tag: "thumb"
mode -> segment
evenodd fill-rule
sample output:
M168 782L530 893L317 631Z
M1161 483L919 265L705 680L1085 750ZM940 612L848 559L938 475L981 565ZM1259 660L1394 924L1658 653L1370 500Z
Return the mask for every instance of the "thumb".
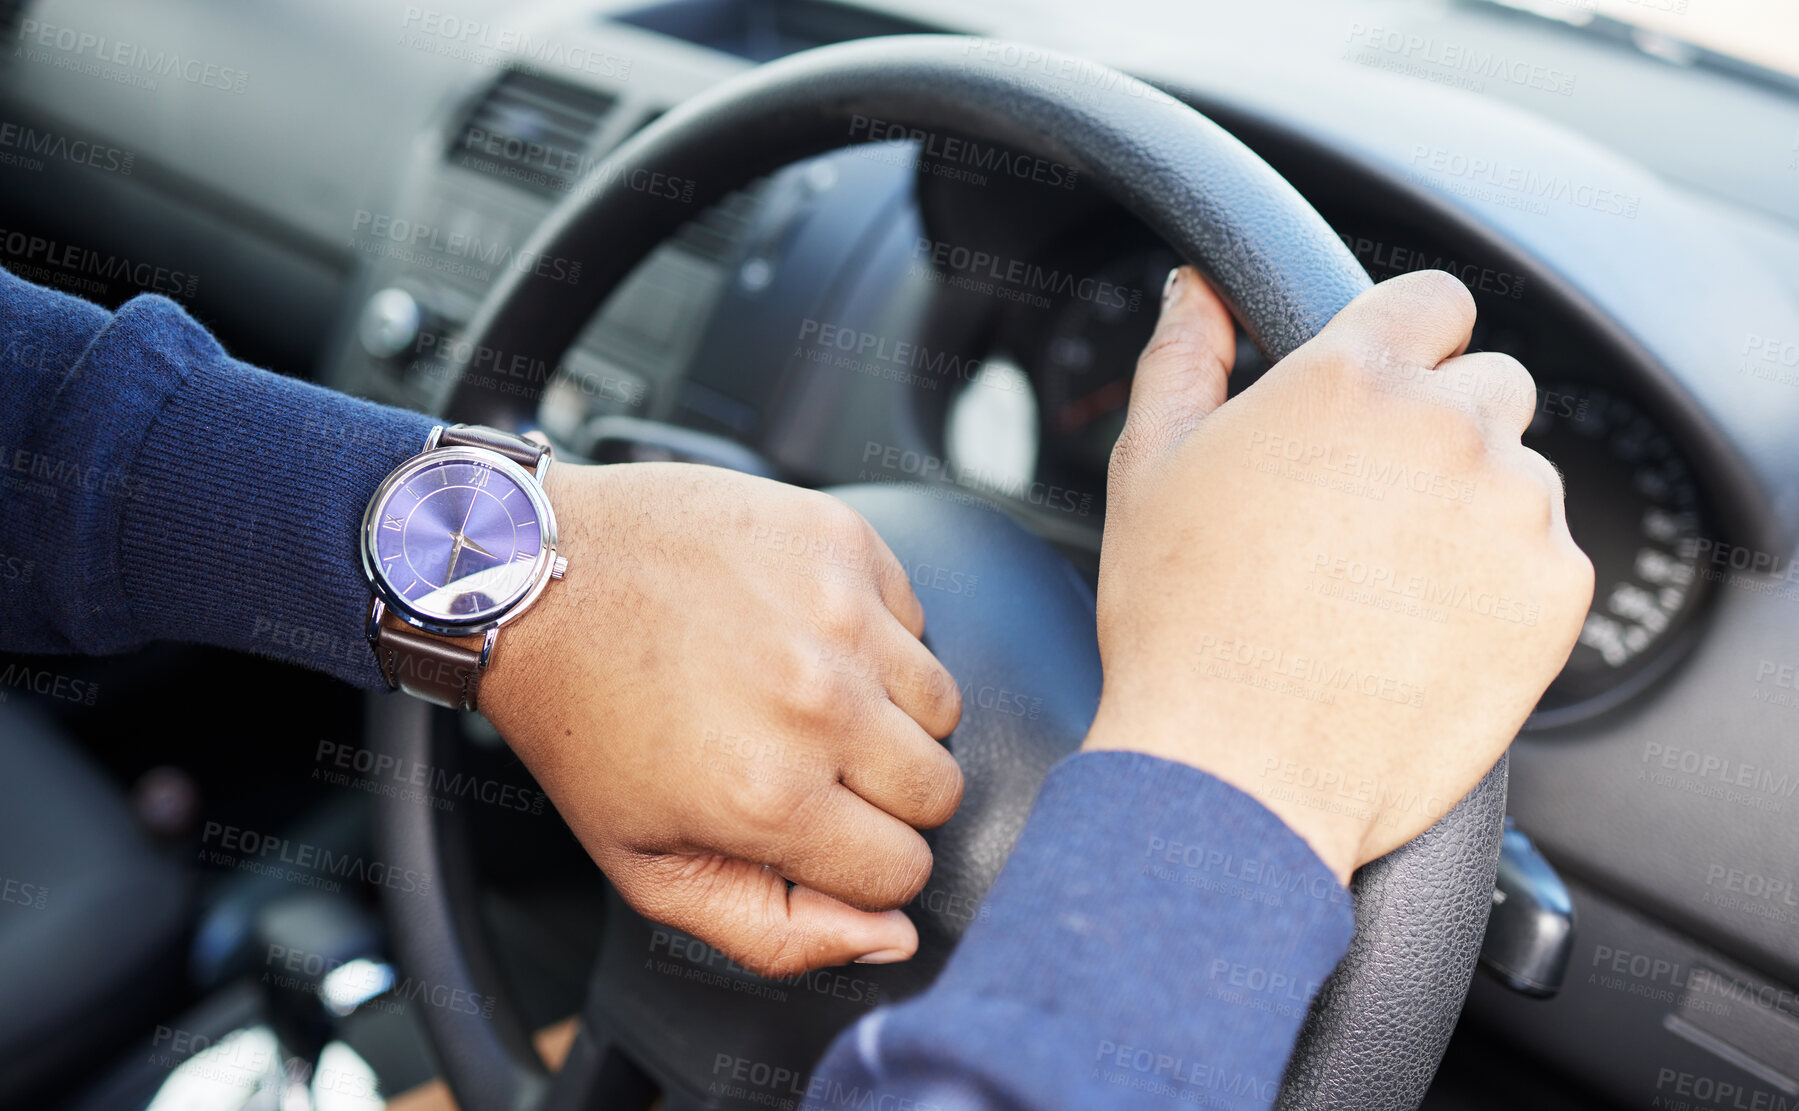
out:
M716 855L699 857L667 855L640 861L641 866L612 877L614 885L629 904L645 917L691 934L754 973L778 979L819 968L853 963L893 963L911 958L918 946L917 930L902 911L868 912L807 888L790 885L778 872L760 865Z
M1174 446L1204 418L1224 402L1235 353L1235 328L1226 306L1193 266L1181 266L1170 272L1164 291L1159 321L1138 362L1131 391L1126 424L1113 458L1114 478L1120 469L1128 470Z

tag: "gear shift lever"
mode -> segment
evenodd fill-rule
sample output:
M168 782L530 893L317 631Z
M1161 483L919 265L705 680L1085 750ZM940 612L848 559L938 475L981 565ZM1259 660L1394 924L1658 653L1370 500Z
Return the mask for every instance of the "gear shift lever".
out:
M255 936L261 950L265 995L271 1024L285 1049L314 1067L326 1043L333 1038L343 1013L332 975L346 969L351 974L384 968L379 923L350 898L318 892L303 892L285 896L261 909L255 925ZM386 986L373 975L363 975L371 996Z

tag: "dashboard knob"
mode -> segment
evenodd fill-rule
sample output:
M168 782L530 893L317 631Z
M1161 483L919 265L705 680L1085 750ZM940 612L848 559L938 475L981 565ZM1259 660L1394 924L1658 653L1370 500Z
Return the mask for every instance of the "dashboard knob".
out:
M417 342L426 324L426 313L411 293L398 287L386 287L373 294L365 304L359 323L359 338L364 350L375 359L391 360L405 353Z

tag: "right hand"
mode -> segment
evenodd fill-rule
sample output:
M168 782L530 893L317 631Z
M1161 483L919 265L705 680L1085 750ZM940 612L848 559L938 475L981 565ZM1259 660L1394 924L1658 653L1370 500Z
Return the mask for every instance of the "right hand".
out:
M570 569L505 635L482 687L482 709L535 775L581 842L626 901L650 919L687 931L753 971L775 977L858 960L880 963L911 957L919 938L900 907L919 894L932 869L932 854L917 830L942 824L954 813L963 791L960 769L941 743L960 717L960 691L920 640L925 619L905 570L864 518L831 496L711 467L645 462L606 467L556 464L546 483Z
M1567 531L1559 474L1519 440L1537 404L1534 384L1522 365L1502 354L1464 354L1476 312L1468 290L1446 273L1421 271L1392 279L1359 296L1318 334L1235 399L1224 401L1235 343L1229 314L1196 271L1183 267L1136 373L1126 425L1112 457L1098 596L1104 693L1086 748L1138 750L1200 767L1259 799L1304 838L1340 879L1420 833L1465 795L1503 752L1573 648L1593 592L1593 569Z

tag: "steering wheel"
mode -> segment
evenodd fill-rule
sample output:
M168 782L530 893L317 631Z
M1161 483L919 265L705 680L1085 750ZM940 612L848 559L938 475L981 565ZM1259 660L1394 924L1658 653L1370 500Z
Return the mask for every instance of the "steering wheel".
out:
M465 828L456 810L382 798L377 833L387 857L439 877L428 893L386 894L398 959L414 980L492 1001L491 1015L424 1006L421 1016L446 1081L466 1111L647 1107L656 1087L668 1108L757 1106L795 1096L828 1040L875 1002L906 997L928 986L1005 860L1051 763L1078 748L1098 703L1099 673L1091 592L1061 557L1002 514L888 486L841 489L903 559L984 571L980 598L925 599L930 645L963 687L1041 693L1040 714L969 713L947 743L966 774L965 803L952 821L929 835L937 865L925 893L908 908L922 938L918 956L899 966L854 966L776 983L760 980L685 937L642 920L613 895L575 1046L554 1078L545 1070L501 981L482 929ZM590 316L636 264L695 211L769 171L849 144L853 117L870 117L976 138L1070 166L1204 271L1271 364L1315 334L1370 282L1330 228L1278 174L1234 138L1185 104L1118 71L1030 46L949 36L902 36L820 48L763 66L696 96L626 142L551 214L527 250L582 261L583 280L573 285L513 267L488 295L457 348L469 359L486 350L557 364ZM1278 1098L1281 1108L1412 1109L1424 1095L1463 1003L1488 915L1506 802L1504 757L1468 796L1420 838L1358 871L1353 883L1358 927L1349 953L1314 1001ZM402 757L453 767L457 749L448 714L407 699L375 698L371 734ZM456 368L445 409L452 418L518 429L534 421L534 399L487 388L465 367ZM751 1083L720 1083L719 1062L750 1062Z

